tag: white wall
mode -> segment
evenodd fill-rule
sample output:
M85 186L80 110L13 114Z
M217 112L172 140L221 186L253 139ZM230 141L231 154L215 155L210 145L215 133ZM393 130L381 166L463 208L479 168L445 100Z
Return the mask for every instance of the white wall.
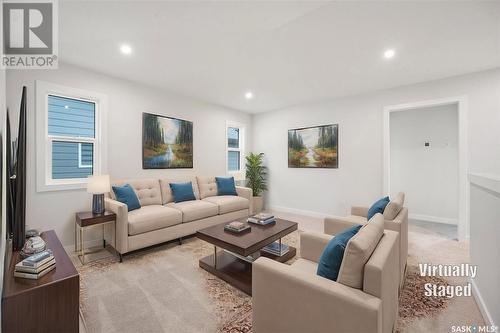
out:
M392 192L403 190L406 195L405 203L414 218L433 221L438 221L457 224L458 219L458 104L447 105L399 111L390 113L390 183ZM425 142L429 142L429 146L425 146Z
M28 86L27 161L27 228L55 229L64 245L74 244L74 212L89 210L91 206L91 195L82 190L46 192L36 192L35 171L35 117L34 102L35 94L34 85L35 79L106 94L108 98L108 126L107 130L108 146L108 173L114 178L139 177L155 177L185 175L224 175L226 171L225 164L225 127L228 120L247 124L247 137L251 130L251 117L247 114L185 98L168 92L99 74L66 64L60 64L60 68L56 70L11 70L7 72L7 102L10 110L18 110L22 85ZM141 157L142 127L142 112L147 112L181 118L193 121L194 141L194 169L159 170L143 170ZM251 139L246 137L246 152L250 150Z
M471 220L470 237L470 247L471 263L477 266L477 276L473 281L474 295L486 321L491 325L500 324L500 265L498 259L500 256L500 244L497 239L500 234L500 174L494 175L488 175L474 174L470 176L471 184L471 190L470 194L471 208L470 216Z
M487 71L366 94L295 106L254 116L253 150L265 152L269 169L269 186L270 190L267 194L266 203L271 206L327 214L345 214L352 204L368 205L383 194L383 108L386 106L456 96L466 96L468 101L468 162L470 171L490 173L500 169L500 102L499 98L500 84L500 69ZM287 167L287 129L331 123L339 123L339 169L295 169Z

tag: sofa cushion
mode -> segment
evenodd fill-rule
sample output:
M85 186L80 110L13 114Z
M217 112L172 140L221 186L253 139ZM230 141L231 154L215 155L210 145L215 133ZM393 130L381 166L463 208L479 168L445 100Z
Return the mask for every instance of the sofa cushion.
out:
M394 220L399 213L403 207L404 203L405 195L403 192L399 192L395 197L394 196L385 209L383 214L385 219L388 220Z
M346 247L337 280L338 282L353 288L362 289L363 285L364 270L364 266L374 251L384 232L384 219L382 214L378 213L370 220L351 238Z
M120 186L127 184L130 184L134 190L140 202L141 206L154 205L162 205L160 186L158 179L125 179L123 180L113 180L111 185ZM112 199L117 200L112 190L110 193Z
M174 198L170 187L170 183L174 183L191 182L193 187L193 191L196 199L200 199L197 181L196 177L186 178L180 178L182 177L177 178L171 177L173 178L163 178L159 180L160 184L162 200L162 204L166 204L172 202L174 202Z
M375 214L379 213L383 214L384 211L390 200L388 196L385 197L376 201L369 209L367 215L367 220L370 220Z
M215 180L215 177L197 177L197 181L201 200L202 199L217 195L217 184Z
M149 206L144 206L139 209L129 212L128 217L128 225L129 235L135 235L163 228L182 223L182 213L175 209L159 205L147 205Z
M236 188L235 186L234 177L214 177L216 178L217 188L217 195L221 196L222 195L228 195L237 196Z
M126 184L122 186L112 186L113 192L115 194L116 200L127 205L127 209L129 212L137 209L141 208L141 205L138 199L136 194L133 189L129 184Z
M187 182L183 183L171 183L169 184L171 189L174 200L176 203L185 201L196 200L196 198L194 194L193 187L191 182Z
M342 217L343 221L344 220L354 223L363 225L367 223L367 218L365 217L360 216L356 215L348 215L350 216Z
M224 214L232 212L249 208L249 203L248 199L241 197L228 195L230 196L218 196L208 197L201 200L215 204L218 206L218 214Z
M218 206L212 203L200 200L194 200L192 201L187 201L176 203L170 203L166 205L169 207L174 208L182 212L182 222L188 222L217 215L218 213Z
M319 259L317 271L317 275L318 275L336 282L338 277L340 268L343 260L344 252L349 241L360 229L362 225L355 225L334 236L328 243L324 249Z
M313 275L316 274L318 264L313 261L301 258L300 258L293 262L290 266L293 270L302 272Z

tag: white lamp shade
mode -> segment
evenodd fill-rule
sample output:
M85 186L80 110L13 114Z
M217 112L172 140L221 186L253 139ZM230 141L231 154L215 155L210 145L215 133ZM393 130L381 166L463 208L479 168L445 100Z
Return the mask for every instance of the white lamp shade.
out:
M94 175L88 177L87 190L88 193L97 194L101 194L108 193L110 190L110 179L109 175Z
M236 173L230 175L233 176L235 181L240 181L245 180L245 175L242 170L241 172L238 172Z

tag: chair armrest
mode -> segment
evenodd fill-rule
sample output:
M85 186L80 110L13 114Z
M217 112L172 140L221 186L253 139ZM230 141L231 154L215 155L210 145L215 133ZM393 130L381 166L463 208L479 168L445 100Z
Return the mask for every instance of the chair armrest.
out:
M385 229L395 231L399 233L399 240L400 264L399 262L400 270L400 284L401 288L404 281L405 271L407 263L408 251L408 209L405 207L403 207L399 214L398 214L394 220L385 220Z
M251 188L239 186L236 186L236 191L238 195L239 196L245 198L249 201L249 213L250 215L253 211L253 192Z
M310 261L318 262L322 254L324 249L328 243L333 237L330 235L323 234L310 232L304 232L300 234L300 256L305 259L312 260Z
M110 198L105 198L105 208L110 211L116 214L116 221L115 226L116 230L116 250L122 254L128 252L128 209L127 205L118 201L114 200Z
M282 332L338 332L347 333L351 332L382 333L382 307L381 300L360 290L348 287L313 274L296 270L288 265L279 263L270 259L262 257L254 262L252 268L253 333Z
M390 230L385 230L384 233L375 250L364 267L363 290L367 293L381 299L383 306L383 332L392 332L398 317L398 293L400 284L399 261L399 237L398 233Z
M351 209L351 215L354 215L363 217L367 218L368 214L369 207L352 206Z
M330 235L335 235L347 229L356 225L358 225L358 223L345 219L341 217L325 217L324 222L324 233Z

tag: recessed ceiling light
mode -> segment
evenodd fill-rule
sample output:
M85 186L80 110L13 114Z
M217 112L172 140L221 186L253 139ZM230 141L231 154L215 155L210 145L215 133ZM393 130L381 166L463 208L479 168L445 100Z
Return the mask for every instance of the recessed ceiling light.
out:
M248 99L252 99L254 96L252 92L250 91L249 91L245 93L245 98Z
M64 106L65 109L69 109L69 106L67 105Z
M122 44L120 47L120 51L124 54L128 55L132 53L132 49L130 45L126 44Z
M384 58L387 59L392 59L395 55L395 50L393 49L387 49L384 53Z

